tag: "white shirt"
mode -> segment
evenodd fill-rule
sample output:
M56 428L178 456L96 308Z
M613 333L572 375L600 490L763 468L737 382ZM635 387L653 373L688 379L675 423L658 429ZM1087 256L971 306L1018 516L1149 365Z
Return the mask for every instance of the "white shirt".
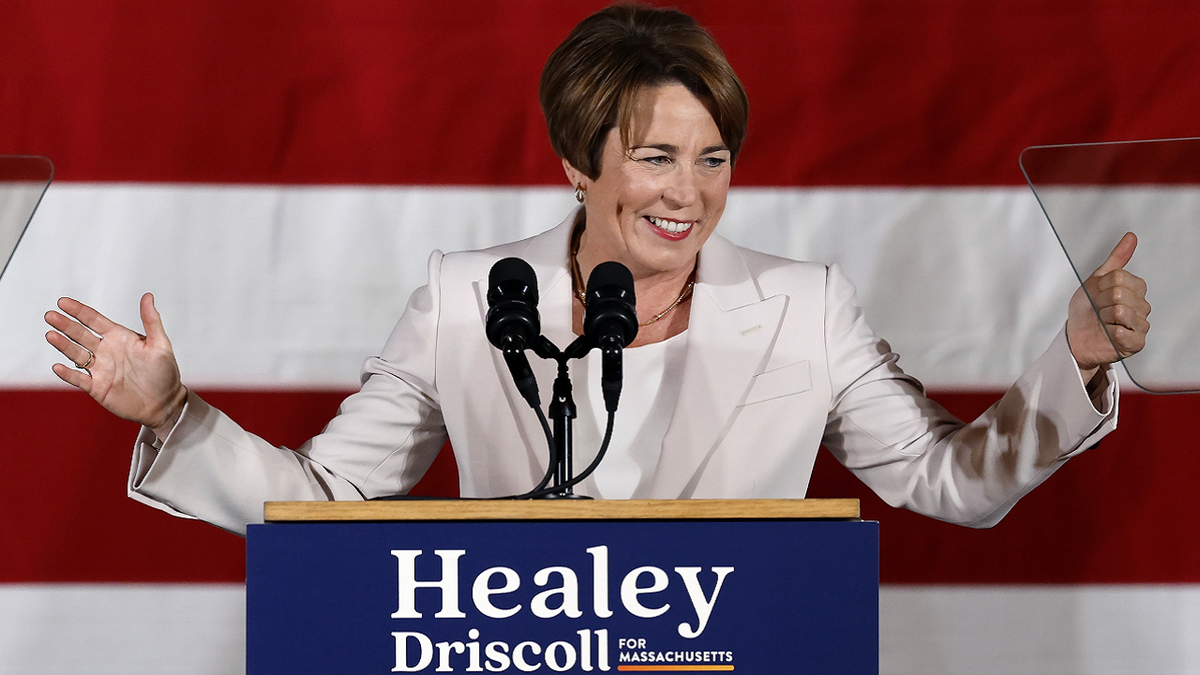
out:
M679 396L678 386L662 386L680 381L686 352L686 331L664 341L624 350L623 359L624 382L615 419L612 437L605 457L595 472L577 492L598 498L613 499L645 498L646 479L654 473L668 427ZM571 373L578 416L574 423L573 468L576 473L582 472L593 459L602 441L607 419L601 387L601 353L594 349L583 359L572 363Z

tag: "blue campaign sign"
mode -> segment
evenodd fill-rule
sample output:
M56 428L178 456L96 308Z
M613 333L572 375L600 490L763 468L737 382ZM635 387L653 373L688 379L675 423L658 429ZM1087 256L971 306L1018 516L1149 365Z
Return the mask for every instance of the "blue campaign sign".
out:
M611 672L878 673L878 523L854 521L633 521L592 522L282 523L251 526L247 546L247 673L253 675L272 673L598 673Z

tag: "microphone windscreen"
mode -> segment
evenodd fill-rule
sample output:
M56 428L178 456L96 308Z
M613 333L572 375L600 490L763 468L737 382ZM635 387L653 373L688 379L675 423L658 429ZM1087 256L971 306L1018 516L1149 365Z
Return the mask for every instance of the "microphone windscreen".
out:
M638 330L635 290L632 274L623 264L610 260L593 268L587 284L583 331L596 345L603 346L614 338L622 349L627 346L636 338Z
M632 275L627 267L617 261L608 261L600 264L594 268L587 282L586 294L591 297L593 291L608 285L615 285L627 293L630 299L634 299L634 283Z
M494 290L501 284L511 281L515 281L527 286L535 299L537 295L537 284L535 272L527 262L519 258L509 257L497 261L489 271L489 289ZM489 291L489 302L493 301L491 295Z

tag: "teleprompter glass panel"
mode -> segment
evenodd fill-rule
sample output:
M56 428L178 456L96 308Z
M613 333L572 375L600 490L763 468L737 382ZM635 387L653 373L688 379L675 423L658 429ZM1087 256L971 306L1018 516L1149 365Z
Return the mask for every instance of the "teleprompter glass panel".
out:
M1200 137L1143 141L1030 147L1022 152L1019 163L1081 283L1103 262L1124 233L1132 230L1138 237L1138 247L1127 269L1147 281L1147 298L1152 305L1151 328L1144 351L1124 360L1125 368L1136 386L1151 393L1200 392L1200 304L1195 293L1200 285Z
M0 279L7 266L29 222L53 176L53 164L45 157L24 156L0 156Z

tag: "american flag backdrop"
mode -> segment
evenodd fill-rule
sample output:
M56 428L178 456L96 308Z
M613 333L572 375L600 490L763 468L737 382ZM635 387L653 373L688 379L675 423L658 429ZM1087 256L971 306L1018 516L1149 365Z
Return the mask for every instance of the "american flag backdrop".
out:
M213 0L160 3L112 0L7 0L0 9L0 154L39 154L53 159L58 173L0 285L0 673L238 673L244 669L244 541L210 526L170 517L125 498L125 480L136 427L107 415L86 396L56 383L42 314L69 294L134 327L140 293L153 290L188 384L253 432L292 447L318 431L357 381L360 362L380 348L413 289L423 282L429 251L481 247L530 235L557 224L575 202L545 133L535 94L542 63L575 24L603 1ZM739 244L795 258L839 262L856 283L869 320L937 399L962 417L979 413L1042 352L1061 325L1075 279L1016 163L1022 147L1038 144L1200 136L1200 4L1157 0L909 0L677 2L713 32L746 86L751 102L750 133L737 169L721 231ZM881 521L881 670L886 673L1200 673L1200 510L1191 490L1200 477L1200 454L1190 428L1200 416L1197 396L1158 397L1124 391L1117 431L1038 488L993 530L970 531L887 508L827 456L819 460L810 497L861 496L865 517ZM456 491L454 462L445 453L420 489L441 495ZM1200 185L1174 188L1200 201Z

